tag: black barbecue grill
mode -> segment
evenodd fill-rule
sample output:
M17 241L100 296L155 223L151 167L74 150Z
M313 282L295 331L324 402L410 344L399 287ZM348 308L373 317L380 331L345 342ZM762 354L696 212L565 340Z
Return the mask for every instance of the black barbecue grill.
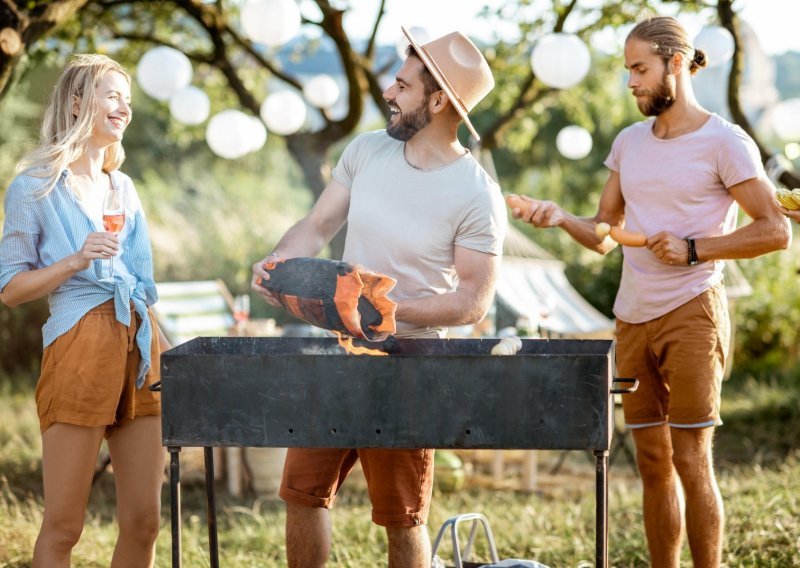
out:
M635 390L635 380L612 378L612 342L608 340L523 340L519 354L511 356L490 356L497 339L390 339L384 342L360 344L385 351L389 356L348 355L330 338L204 338L191 341L162 354L163 443L170 452L170 467L173 567L180 567L180 447L205 447L206 477L211 567L219 566L211 447L218 446L268 447L561 449L593 451L596 459L596 566L607 567L607 471L612 432L613 394ZM622 382L633 384L627 388L618 388Z

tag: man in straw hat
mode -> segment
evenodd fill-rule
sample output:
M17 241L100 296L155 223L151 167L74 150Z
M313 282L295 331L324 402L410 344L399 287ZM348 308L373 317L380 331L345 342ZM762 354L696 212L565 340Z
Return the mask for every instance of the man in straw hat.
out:
M397 336L405 337L443 337L447 326L470 324L482 320L491 304L507 220L500 189L456 137L462 120L474 138L479 137L469 119L469 112L495 85L488 64L476 46L463 34L455 32L421 45L403 28L410 43L407 58L384 95L392 115L386 129L357 136L345 149L331 180L308 215L288 230L269 257L254 264L252 289L274 306L278 303L259 283L270 278L263 265L284 258L316 256L347 221L348 227L343 259L398 280L390 296L396 303ZM433 450L335 449L289 449L279 496L287 502L287 554L289 567L311 568L324 565L331 549L331 526L328 512L343 481L360 458L373 508L372 520L387 530L389 567L429 567L430 544L425 527L432 493Z
M639 22L627 36L624 54L631 92L646 120L627 127L618 135L605 162L610 171L595 217L580 219L552 202L530 199L513 213L538 227L561 227L580 244L605 255L617 245L596 232L596 224L623 225L641 235L639 244L612 231L624 248L623 272L615 304L617 374L640 379L638 390L623 397L625 420L633 434L643 486L643 517L652 567L679 567L684 526L695 567L712 568L721 565L724 520L723 507L713 468L712 441L715 427L720 425L721 384L729 345L729 321L723 279L724 259L752 258L790 245L790 230L773 201L774 190L765 174L756 145L743 130L701 107L694 96L690 76L707 65L705 52L693 48L681 23L670 17L654 17ZM738 205L749 215L752 221L736 229Z

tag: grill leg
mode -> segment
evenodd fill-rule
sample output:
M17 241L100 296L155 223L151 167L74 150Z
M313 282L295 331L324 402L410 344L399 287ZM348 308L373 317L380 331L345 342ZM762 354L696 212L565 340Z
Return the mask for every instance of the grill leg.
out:
M215 483L213 452L213 448L209 447L204 447L205 467L205 477L207 504L207 520L209 540L209 546L210 564L211 568L219 568L219 561L218 538L216 516Z
M170 481L171 513L172 547L172 568L181 568L181 516L180 493L180 469L179 454L182 448L169 445L168 449L170 456Z
M594 453L596 457L596 568L608 568L608 460L609 452L606 450L595 450Z

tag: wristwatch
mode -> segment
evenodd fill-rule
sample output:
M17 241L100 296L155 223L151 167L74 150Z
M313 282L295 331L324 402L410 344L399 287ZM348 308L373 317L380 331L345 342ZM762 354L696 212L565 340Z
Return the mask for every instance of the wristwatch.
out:
M691 266L698 264L698 259L695 244L695 240L687 237L686 241L688 246L688 265Z

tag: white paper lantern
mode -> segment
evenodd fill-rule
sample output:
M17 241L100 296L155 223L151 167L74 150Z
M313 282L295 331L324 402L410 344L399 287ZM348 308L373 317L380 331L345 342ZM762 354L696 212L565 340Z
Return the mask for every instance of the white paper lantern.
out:
M408 30L418 44L423 45L432 40L431 33L426 28L418 26L411 26ZM401 31L401 36L396 45L396 50L399 58L404 61L407 56L406 52L410 43L404 34Z
M307 111L303 99L295 93L290 91L281 91L268 96L262 104L260 111L261 118L269 130L282 135L289 135L298 131L304 124Z
M577 84L585 77L589 70L591 62L589 50L581 39L574 34L554 33L542 37L537 43L531 55L531 65L534 72L539 79L548 86L561 89L569 88Z
M793 143L786 144L784 149L784 153L788 159L793 161L800 158L800 143L791 142Z
M326 74L320 74L312 78L303 88L303 94L308 101L313 105L319 108L329 108L335 104L339 97L340 93L340 89L334 78Z
M181 51L165 46L160 46L149 50L142 57L138 63L136 73L137 81L144 92L157 100L166 101L175 93L186 87L191 83L193 71L190 61Z
M590 153L593 145L591 134L585 129L579 126L571 125L562 129L558 134L556 138L556 146L560 154L568 159L577 160L584 158Z
M270 46L281 46L297 35L301 26L301 14L296 0L245 0L240 11L241 24L245 33L252 41Z
M219 156L226 159L236 159L250 152L253 145L252 139L253 127L249 116L239 110L231 109L220 112L211 118L206 129L206 140L212 151Z
M782 101L773 108L771 114L771 124L776 135L782 140L786 142L796 142L800 141L800 98L795 98Z
M704 51L707 57L709 67L719 66L724 64L732 57L734 50L734 39L728 30L719 26L707 26L701 30L694 40L694 45L695 49Z
M247 116L250 122L250 126L248 138L250 145L249 152L255 152L261 149L265 144L268 136L266 127L260 118L255 116Z
M210 100L203 90L193 86L189 86L173 94L169 101L170 114L179 122L190 125L196 125L202 123L208 118L210 110Z

